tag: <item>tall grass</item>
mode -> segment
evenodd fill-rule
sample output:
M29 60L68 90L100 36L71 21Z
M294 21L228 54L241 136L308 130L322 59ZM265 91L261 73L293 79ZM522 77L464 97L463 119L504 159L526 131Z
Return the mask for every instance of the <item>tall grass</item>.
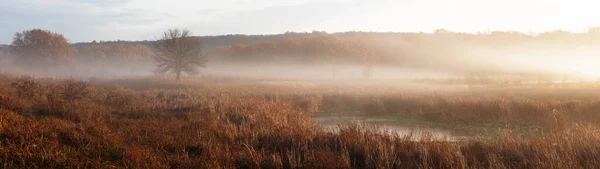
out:
M159 82L143 88L135 88L139 84L148 83L148 79L137 79L135 83L125 80L92 84L71 80L64 80L0 77L0 163L5 168L250 168L596 168L600 167L600 130L595 127L600 119L596 114L600 108L597 99L549 98L537 98L524 93L514 97L495 93L411 93L393 92L383 93L321 87L306 89L266 88L259 85L209 82ZM410 115L423 117L441 122L523 124L539 126L553 130L541 130L534 136L516 136L508 131L500 139L478 138L458 142L424 138L418 141L401 135L386 134L353 124L343 128L338 132L324 132L310 118L315 113L336 111L349 113Z

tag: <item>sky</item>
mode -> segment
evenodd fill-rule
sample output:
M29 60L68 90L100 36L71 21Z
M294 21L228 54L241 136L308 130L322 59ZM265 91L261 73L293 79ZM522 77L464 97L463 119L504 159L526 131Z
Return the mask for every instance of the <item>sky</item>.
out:
M518 31L526 33L536 33L560 29L577 32L584 31L589 27L600 26L600 10L596 10L600 4L593 1L571 0L399 0L0 0L0 44L9 44L16 32L37 28L53 31L63 34L72 42L88 42L94 40L155 40L164 31L170 28L186 28L198 35L251 34L276 34L288 31L301 32L317 30L331 32L358 31L389 32L429 32L441 28L452 31L477 33L500 30L505 31Z

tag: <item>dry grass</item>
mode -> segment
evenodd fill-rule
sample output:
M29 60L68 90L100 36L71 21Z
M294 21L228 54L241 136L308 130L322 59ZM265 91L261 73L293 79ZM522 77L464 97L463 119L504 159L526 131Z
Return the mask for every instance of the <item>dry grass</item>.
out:
M600 100L589 97L539 97L539 92L508 94L504 92L468 92L426 93L377 92L321 87L286 89L282 87L263 88L259 85L197 81L187 82L152 81L148 79L123 80L91 84L68 80L17 78L0 76L0 163L5 168L252 168L600 168L600 130L595 127L599 122ZM506 125L534 125L544 129L534 136L515 136L507 130L505 136L497 139L483 138L459 142L428 139L417 141L399 135L384 135L365 127L349 126L336 133L324 132L310 120L313 113L335 111L374 114L392 114L418 116L441 122L448 121L459 123L496 123Z

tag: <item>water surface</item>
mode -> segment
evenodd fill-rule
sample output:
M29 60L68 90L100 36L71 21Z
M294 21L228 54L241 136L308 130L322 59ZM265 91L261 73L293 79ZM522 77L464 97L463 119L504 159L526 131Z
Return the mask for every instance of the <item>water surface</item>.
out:
M325 131L332 132L339 132L340 128L346 126L355 124L379 131L383 134L397 134L400 136L411 136L411 139L415 140L428 139L428 138L454 141L467 139L467 137L447 129L436 128L423 125L410 125L404 124L398 120L391 118L368 117L362 116L328 116L326 117L313 117L314 122L320 125Z

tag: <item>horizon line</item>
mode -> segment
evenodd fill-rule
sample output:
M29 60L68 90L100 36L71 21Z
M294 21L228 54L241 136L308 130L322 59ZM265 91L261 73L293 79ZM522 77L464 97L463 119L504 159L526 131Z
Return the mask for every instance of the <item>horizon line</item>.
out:
M526 32L513 30L486 30L474 32L464 31L455 31L443 28L439 28L432 31L358 31L354 30L344 31L329 32L321 30L303 31L288 31L281 33L263 33L265 34L258 33L254 34L250 33L249 34L237 33L226 34L204 35L197 35L193 37L211 37L234 36L272 36L290 34L304 34L321 33L332 34L355 33L379 33L402 34L431 34L442 33L455 33L459 34L482 35L489 35L495 32L516 33L531 36L538 36L545 33L558 32L565 32L575 34L583 34L591 32L591 30L595 30L600 32L600 26L591 26L579 31L575 31L563 29L557 29L542 31L530 31ZM101 42L132 42L155 41L150 39L138 40L123 40L118 38L115 40L98 40L86 41L70 42L70 44L74 44L91 43L94 41ZM29 30L37 29L39 28L25 29L24 31ZM4 44L0 43L0 45L11 45L9 44ZM55 33L63 34L59 32L55 32ZM66 37L67 41L70 38Z

